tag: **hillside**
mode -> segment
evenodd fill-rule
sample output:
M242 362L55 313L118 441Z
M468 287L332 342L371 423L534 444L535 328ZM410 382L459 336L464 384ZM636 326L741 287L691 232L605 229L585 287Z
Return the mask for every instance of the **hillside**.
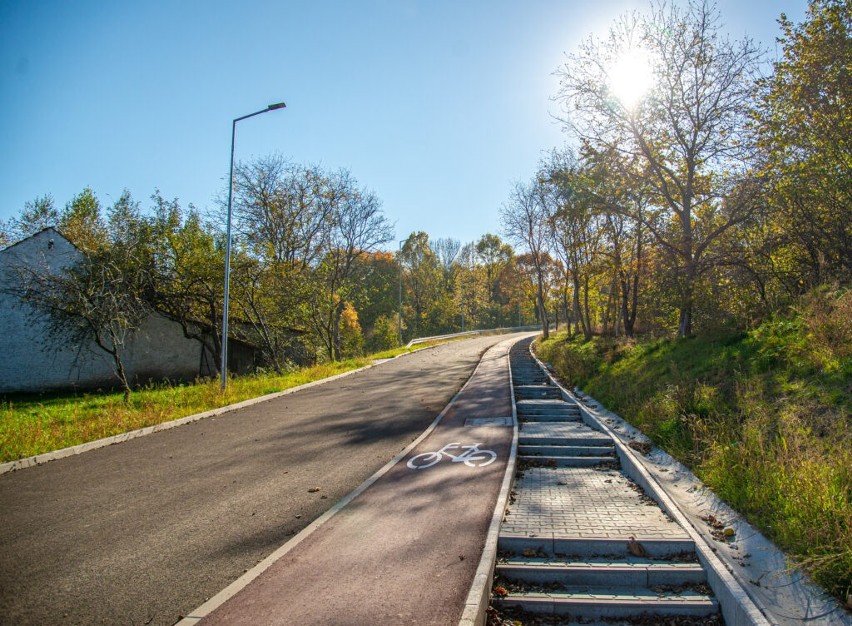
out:
M722 498L748 518L829 591L843 602L852 601L852 382L852 291L820 291L802 300L796 310L768 320L750 331L702 338L629 340L596 337L588 343L561 333L536 346L540 357L552 364L564 382L582 389L642 430L658 445L686 464Z

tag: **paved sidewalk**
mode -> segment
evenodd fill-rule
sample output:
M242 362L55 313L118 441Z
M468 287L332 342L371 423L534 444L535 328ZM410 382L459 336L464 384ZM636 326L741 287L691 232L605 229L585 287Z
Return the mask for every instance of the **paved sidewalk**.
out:
M656 504L638 491L636 486L619 469L603 470L599 468L526 468L515 486L515 501L510 506L501 530L503 536L537 537L550 536L581 539L592 538L628 539L632 536L638 540L659 539L688 539L687 532L666 516Z
M508 340L488 349L475 373L433 431L351 502L319 525L300 534L280 550L276 561L250 581L251 571L243 588L220 604L220 597L192 612L181 624L301 624L453 624L459 621L481 555L510 452L512 437L511 418L502 425L472 425L471 420L511 417L512 410L508 370L508 348L515 340ZM484 465L489 455L473 463L451 462L449 456L431 466L413 470L406 462L420 454L434 452L454 443L465 445L480 444L480 449L494 451L497 460ZM460 447L448 450L459 455ZM428 462L436 457L419 457Z

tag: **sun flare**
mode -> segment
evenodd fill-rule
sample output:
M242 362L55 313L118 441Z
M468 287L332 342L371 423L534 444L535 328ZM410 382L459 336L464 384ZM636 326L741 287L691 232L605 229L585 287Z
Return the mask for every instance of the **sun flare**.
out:
M633 49L625 52L613 63L608 72L609 80L609 88L611 92L622 104L626 109L634 109L653 85L653 71L650 57L644 50Z

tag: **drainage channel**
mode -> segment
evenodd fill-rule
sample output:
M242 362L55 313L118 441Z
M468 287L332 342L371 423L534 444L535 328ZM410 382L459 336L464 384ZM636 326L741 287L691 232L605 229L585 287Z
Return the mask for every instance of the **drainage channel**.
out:
M623 468L614 438L583 417L581 407L550 379L530 353L530 340L515 343L510 358L519 427L517 475L499 535L489 624L511 623L515 618L526 624L630 623L725 624L719 603L708 583L707 571L699 560L694 538L633 480Z

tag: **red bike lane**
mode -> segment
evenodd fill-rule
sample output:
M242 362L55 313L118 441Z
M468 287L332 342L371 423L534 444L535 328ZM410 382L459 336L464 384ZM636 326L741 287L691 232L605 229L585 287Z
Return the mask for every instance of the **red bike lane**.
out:
M251 624L458 624L480 559L511 449L513 429L508 350L514 339L496 345L486 352L471 378L428 432L394 464L390 464L343 501L250 572L179 622L179 626Z

